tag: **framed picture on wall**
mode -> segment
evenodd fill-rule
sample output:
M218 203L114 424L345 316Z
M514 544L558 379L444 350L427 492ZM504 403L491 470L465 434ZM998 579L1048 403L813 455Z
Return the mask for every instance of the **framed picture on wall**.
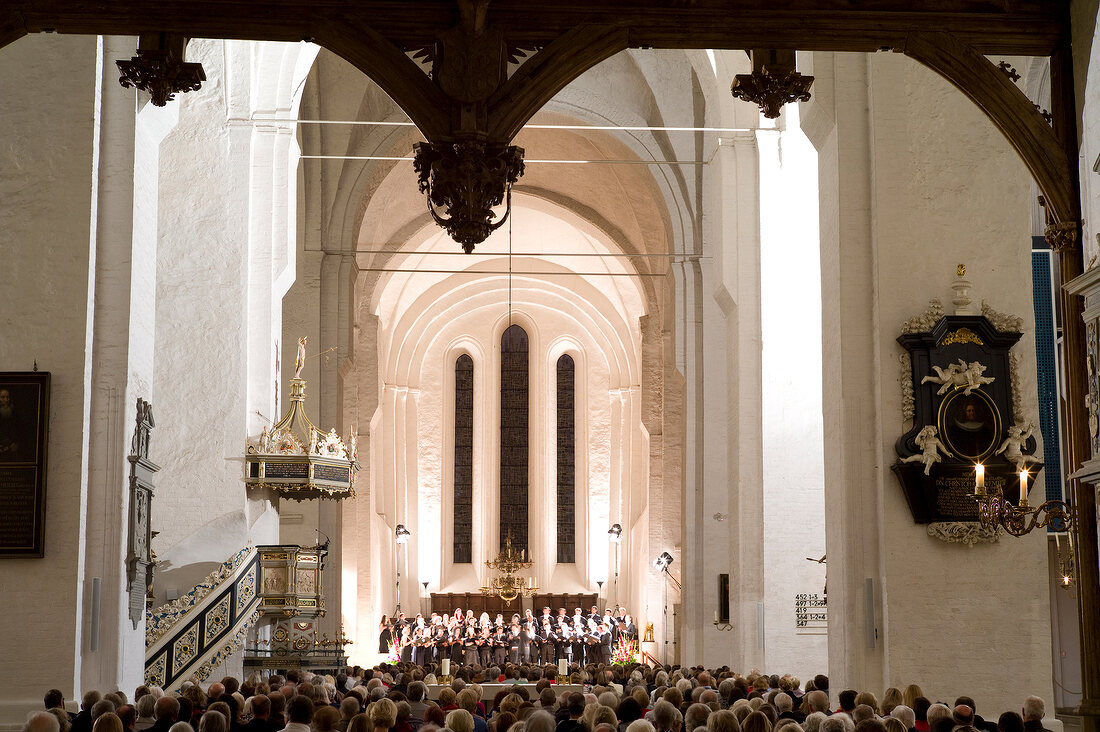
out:
M50 379L50 372L0 372L0 557L42 557L44 552L44 532Z

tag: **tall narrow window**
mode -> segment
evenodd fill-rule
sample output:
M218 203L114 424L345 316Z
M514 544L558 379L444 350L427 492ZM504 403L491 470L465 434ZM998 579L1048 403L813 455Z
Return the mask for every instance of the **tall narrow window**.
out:
M528 335L519 325L512 325L502 334L501 345L500 458L500 547L504 547L507 537L511 537L513 550L522 551L528 550L528 434L529 412Z
M556 461L557 487L557 563L575 563L575 367L574 360L568 355L563 355L558 359L556 368L557 392L556 421L557 429L557 457Z
M454 563L472 563L472 473L473 451L473 380L474 368L472 358L464 354L456 360L455 371L454 448Z

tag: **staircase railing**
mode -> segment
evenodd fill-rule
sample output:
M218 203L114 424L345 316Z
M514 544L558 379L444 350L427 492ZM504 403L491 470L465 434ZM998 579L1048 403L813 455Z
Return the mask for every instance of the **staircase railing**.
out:
M175 689L184 681L194 677L201 681L242 646L247 629L259 618L259 554L250 545L231 557L182 597L150 611L147 618L146 633L145 678L147 684L159 686L167 691Z

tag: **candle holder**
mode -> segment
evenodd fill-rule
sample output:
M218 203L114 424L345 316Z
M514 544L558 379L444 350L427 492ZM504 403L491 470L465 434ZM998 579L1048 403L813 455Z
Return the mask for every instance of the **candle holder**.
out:
M974 499L977 503L980 522L983 528L1003 528L1008 534L1018 537L1023 536L1038 528L1049 528L1054 531L1061 532L1068 531L1073 524L1074 516L1072 505L1060 500L1050 500L1032 508L1027 502L1026 487L1022 487L1020 503L1014 505L1005 498L1000 488L989 488L975 494ZM1024 480L1022 486L1027 486Z
M506 547L494 561L485 561L486 567L497 572L497 576L490 578L489 582L480 588L481 595L498 597L509 604L519 597L532 597L539 589L532 578L526 579L518 573L531 569L534 563L526 558L526 551L522 554L512 549L511 542L511 535L506 536Z

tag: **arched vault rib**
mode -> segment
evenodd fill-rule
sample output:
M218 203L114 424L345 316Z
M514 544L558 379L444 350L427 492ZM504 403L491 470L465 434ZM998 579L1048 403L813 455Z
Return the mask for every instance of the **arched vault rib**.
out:
M520 66L513 76L496 91L488 101L489 131L490 140L511 141L526 122L568 84L589 69L618 52L628 47L628 33L625 27L579 26L569 30Z

